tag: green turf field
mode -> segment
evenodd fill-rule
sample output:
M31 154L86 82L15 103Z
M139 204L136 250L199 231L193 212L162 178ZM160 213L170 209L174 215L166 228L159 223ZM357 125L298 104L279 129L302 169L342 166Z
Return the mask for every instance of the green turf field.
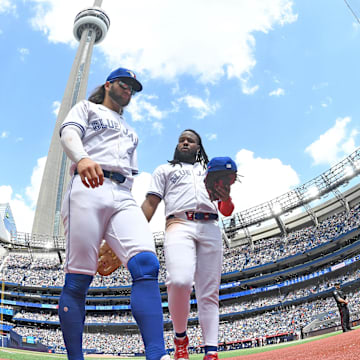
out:
M283 343L276 345L271 345L259 348L246 349L229 351L223 352L219 352L219 358L223 359L224 358L246 355L282 348L291 346L295 346L299 344L309 342L328 337L336 335L343 332L336 332L306 339L299 341L295 341L287 343ZM0 348L0 359L23 360L39 360L66 359L66 355L60 355L18 350L7 348ZM118 359L120 357L105 357L87 356L84 358L91 360ZM203 358L203 354L196 354L190 356L190 360L200 360ZM141 360L145 359L141 357L132 359Z

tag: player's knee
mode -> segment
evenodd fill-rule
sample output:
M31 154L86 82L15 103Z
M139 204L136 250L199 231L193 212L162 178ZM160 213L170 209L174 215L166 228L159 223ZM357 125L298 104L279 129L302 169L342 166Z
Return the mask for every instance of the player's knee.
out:
M128 270L130 271L133 281L141 280L146 279L158 279L159 267L159 263L158 259L154 253L150 252L143 252L136 255L129 260L127 264Z
M186 290L191 292L192 291L193 283L193 278L190 276L185 276L185 274L179 274L179 276L174 275L173 273L171 279L168 279L167 284L168 288L170 286L175 289L184 291Z
M94 276L82 274L67 273L65 276L65 283L63 289L67 292L71 292L72 294L76 296L81 297L86 295L91 282Z

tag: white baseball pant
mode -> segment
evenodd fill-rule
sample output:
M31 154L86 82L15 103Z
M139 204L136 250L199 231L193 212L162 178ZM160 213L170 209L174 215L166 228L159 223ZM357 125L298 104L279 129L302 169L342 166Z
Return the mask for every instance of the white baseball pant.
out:
M93 275L97 272L99 247L101 242L104 238L124 265L135 255L143 251L149 251L155 253L155 247L150 227L142 211L134 199L129 188L105 177L103 185L93 189L84 186L79 175L75 175L70 182L62 204L62 217L65 229L66 243L66 260L64 266L65 272Z
M210 346L218 346L219 310L219 287L221 279L222 261L223 250L221 232L217 222L213 220L203 221L194 221L179 219L172 219L167 221L167 226L164 246L167 274L166 283L167 287L169 308L175 332L180 334L186 330L190 307L189 302L193 284L195 283L195 291L197 302L199 320L203 336L204 344Z

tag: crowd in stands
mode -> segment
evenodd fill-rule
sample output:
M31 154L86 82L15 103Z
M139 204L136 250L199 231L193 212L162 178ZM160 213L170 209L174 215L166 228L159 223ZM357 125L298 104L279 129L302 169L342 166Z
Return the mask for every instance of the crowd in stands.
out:
M323 277L318 281L300 288L284 287L275 292L263 293L252 296L243 297L221 302L220 315L239 313L269 306L273 306L272 310L244 316L235 320L221 317L220 332L220 343L236 342L284 333L297 332L319 315L333 323L340 324L334 299L330 296L325 299L311 299L296 305L288 305L287 302L330 290L337 279L345 283L359 278L359 269L329 281ZM224 249L223 273L237 271L277 260L303 252L332 240L338 236L360 226L359 204L348 213L344 212L334 215L323 221L317 226L312 226L290 233L284 238L274 238L261 240L252 245L243 245L234 249ZM14 283L24 286L33 286L42 287L55 286L62 287L64 280L63 266L57 255L39 256L35 254L19 254L11 253L4 260L3 274L6 282ZM85 333L83 347L87 349L96 349L107 354L130 353L142 353L144 349L139 333L110 334L102 332L100 333ZM43 329L37 326L23 326L20 321L14 330L22 336L35 336L40 342L51 347L58 352L64 352L65 350L60 330ZM135 323L130 311L112 312L91 312L87 311L85 324L114 324ZM110 276L104 277L96 275L91 285L93 287L105 287L131 285L131 278L129 273L123 266ZM28 319L41 322L48 321L58 323L57 312L32 311L28 308L16 312L13 320ZM360 319L360 290L349 294L351 315L353 319ZM198 350L201 344L201 331L199 325L189 326L190 344ZM166 274L162 246L157 244L157 254L161 263L160 281L164 283ZM170 329L164 333L168 349L173 349L173 333ZM164 313L164 320L169 322L170 318L167 308ZM192 309L190 318L197 318L197 309Z
M253 247L247 244L231 249L225 249L224 254L223 273L236 271L276 261L276 260L307 251L315 247L330 241L340 235L360 226L360 204L352 208L349 213L343 212L334 215L323 221L317 226L311 226L288 234L283 238L272 238L260 240L254 243ZM4 269L5 281L26 286L55 286L62 287L64 280L64 275L62 267L57 256L41 258L28 254L10 254L5 260ZM127 286L131 284L131 276L125 267L121 267L110 276L104 277L97 275L95 276L91 285L93 287ZM157 248L157 253L161 266L159 279L161 283L165 282L166 273L164 260L163 247L159 245Z
M314 317L324 314L338 325L340 321L334 300L331 296L327 298L313 301L309 301L301 304L275 308L271 311L239 319L233 321L221 322L219 342L222 343L240 342L245 340L277 335L291 332L298 333L300 329L311 322ZM98 349L98 351L106 353L139 353L143 352L143 346L139 334L128 333L118 334L117 335L105 333L86 333L84 336L84 348L91 349ZM17 326L13 330L23 336L35 336L38 340L44 344L60 351L64 350L63 342L60 330L50 330L40 329L36 327L27 327ZM360 290L349 294L350 304L350 313L352 319L359 319L360 309ZM191 346L199 348L202 344L200 326L190 326L188 332ZM165 331L165 338L168 350L173 348L173 334L171 330ZM20 315L28 315L28 313L24 313ZM106 320L115 320L116 316L112 319Z
M276 237L264 239L255 242L253 247L249 244L240 246L234 249L230 249L224 252L223 273L238 271L272 262L297 254L303 253L317 246L324 244L341 235L359 227L360 223L360 203L354 207L348 213L344 211L333 215L319 223L318 226L311 226L289 233L284 237Z
M279 289L274 292L270 296L265 293L261 293L256 296L239 297L235 303L227 304L221 303L220 310L220 315L242 312L261 308L274 305L279 306L285 303L295 300L318 294L333 289L334 282L340 282L345 284L358 279L360 275L360 268L335 278L330 281L326 279L310 285L296 289L290 286ZM86 316L86 324L104 324L109 323L116 324L135 323L130 310L125 310L120 313L100 311L97 312L89 311ZM58 315L56 313L40 311L33 312L22 310L15 314L14 319L23 319L36 320L42 322L47 321L59 323ZM198 318L196 309L190 312L190 318ZM170 320L169 312L164 311L164 321Z

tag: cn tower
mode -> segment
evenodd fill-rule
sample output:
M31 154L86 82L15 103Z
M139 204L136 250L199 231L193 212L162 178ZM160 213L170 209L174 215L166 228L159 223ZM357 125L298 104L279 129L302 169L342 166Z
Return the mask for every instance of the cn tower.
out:
M88 8L78 13L75 18L73 32L75 38L79 41L79 45L71 70L59 111L51 141L40 189L32 230L32 235L63 236L63 228L60 215L62 199L70 178L69 172L70 162L61 147L59 136L59 129L64 119L71 108L79 101L85 99L93 46L101 42L106 36L110 23L109 17L101 8L102 0L95 0L93 7Z

